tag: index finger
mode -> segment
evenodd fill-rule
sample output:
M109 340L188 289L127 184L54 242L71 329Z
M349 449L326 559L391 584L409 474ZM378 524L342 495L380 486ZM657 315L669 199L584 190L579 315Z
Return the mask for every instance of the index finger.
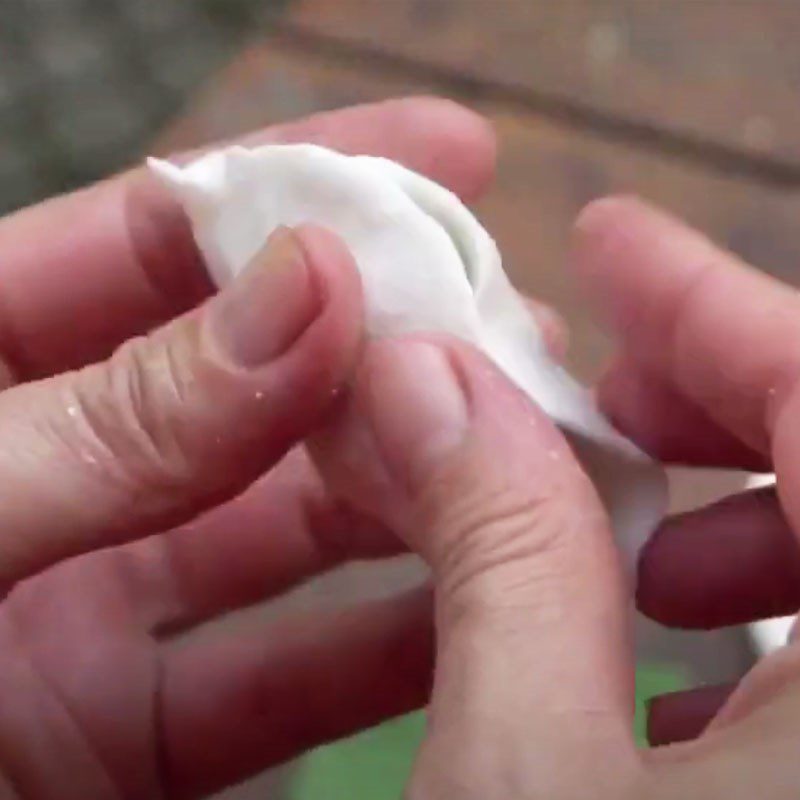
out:
M712 420L761 453L769 453L769 441L780 412L797 387L800 370L800 298L795 290L752 268L677 221L633 198L610 198L592 204L578 219L573 263L613 327L620 333L626 353L659 375L706 412Z
M141 167L95 186L28 208L0 221L0 388L12 380L37 378L100 360L126 339L143 332L193 306L211 293L213 289L192 238L190 227L177 203ZM487 124L477 115L449 101L426 98L408 98L316 115L303 121L274 127L247 137L247 143L313 141L345 152L384 155L436 179L466 199L475 198L491 176L494 156L493 138Z

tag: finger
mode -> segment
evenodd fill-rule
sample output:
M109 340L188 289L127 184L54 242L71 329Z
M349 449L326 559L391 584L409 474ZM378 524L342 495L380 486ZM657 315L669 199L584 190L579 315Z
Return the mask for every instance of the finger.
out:
M341 152L356 155L369 154L380 155L397 161L445 186L467 202L478 199L493 178L496 154L495 136L490 123L482 116L451 100L430 96L416 96L357 106L336 111L320 113L302 120L283 124L247 135L240 143L251 146L272 142L309 142L331 147Z
M289 618L265 630L226 633L188 642L164 655L160 716L162 723L165 788L170 797L201 797L327 741L338 738L424 704L429 690L433 646L429 596L417 594L326 615Z
M308 578L348 561L396 555L404 549L397 537L375 520L366 517L329 494L302 447L296 448L273 470L236 499L167 534L154 536L117 550L113 556L144 627L160 635L170 635L231 610L243 608L276 596Z
M130 342L109 361L46 381L15 387L0 396L0 532L0 583L6 584L69 555L146 535L186 521L204 509L239 493L319 422L353 363L360 341L361 297L357 271L349 254L335 237L317 228L302 228L294 233L286 229L276 234L245 275L201 309L176 320L149 337Z
M658 622L673 627L709 629L794 613L800 606L800 549L777 499L774 489L760 489L735 496L698 510L674 517L663 524L644 548L640 559L637 604L641 611Z
M796 346L800 332L800 300L795 290L747 266L676 221L638 201L622 198L596 202L579 218L573 260L580 275L616 329L623 335L626 350L645 366L656 371L688 399L698 405L715 421L758 452L769 452L769 438L780 412L795 389L800 368L800 351Z
M456 344L446 346L419 340L377 342L369 346L356 376L354 394L343 417L314 442L314 453L330 483L390 523L432 567L437 592L437 663L429 754L445 748L465 756L447 769L465 769L464 781L480 780L478 763L495 757L504 763L513 756L502 742L523 740L543 769L593 745L622 759L634 753L630 730L632 670L628 652L626 603L620 569L607 521L596 494L565 441L548 419L477 353ZM471 743L483 748L479 762L470 759ZM431 755L427 766L436 770L436 756Z
M647 723L647 740L653 746L662 746L696 739L704 732L709 723L725 703L735 688L732 684L705 687L658 696L649 701Z
M745 677L705 728L699 742L651 751L651 762L656 780L648 796L663 798L695 797L700 786L700 796L718 798L791 797L797 782L796 755L798 742L797 721L800 703L797 680L797 663L792 676L787 675L769 687L763 685L754 693L761 696L747 698L747 691L743 692L743 683L764 667L769 667L770 658L761 662ZM729 714L737 705L736 697L745 701L737 706L742 712L746 704L749 708L741 716L737 711L735 723Z
M117 345L192 307L210 294L212 287L192 238L189 225L174 199L141 168L120 177L25 210L0 222L0 358L19 381L48 375L106 358ZM469 200L480 194L491 176L494 162L494 137L483 118L451 102L427 98L410 98L322 114L297 123L270 128L247 139L249 143L311 141L350 153L368 153L390 157L435 179Z
M529 308L539 326L546 346L551 356L559 361L563 361L568 353L569 343L569 330L562 316L552 307L533 298L525 298Z
M727 430L712 420L708 413L657 375L646 371L630 359L622 357L611 366L598 385L597 396L602 409L617 428L658 461L688 466L742 469L754 472L770 471L769 456L753 450Z

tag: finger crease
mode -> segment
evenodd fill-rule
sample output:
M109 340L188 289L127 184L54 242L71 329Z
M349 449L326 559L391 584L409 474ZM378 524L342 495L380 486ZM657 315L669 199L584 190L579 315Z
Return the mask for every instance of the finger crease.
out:
M27 642L24 630L18 619L12 602L6 602L6 612L16 635L16 643L21 655L34 677L42 687L44 694L54 700L57 706L63 713L68 723L73 729L98 767L112 789L120 798L125 796L124 787L120 784L97 746L87 734L71 703L67 700L59 686L42 668Z

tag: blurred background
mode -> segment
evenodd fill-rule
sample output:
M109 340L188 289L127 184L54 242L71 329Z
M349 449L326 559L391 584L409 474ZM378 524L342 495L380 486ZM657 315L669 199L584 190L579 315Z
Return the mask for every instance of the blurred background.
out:
M451 97L484 113L494 124L500 144L497 184L476 210L498 240L517 285L559 307L573 327L570 366L591 380L610 350L562 268L570 223L579 209L593 197L612 192L636 192L674 211L763 269L797 284L800 259L800 103L800 3L786 0L382 0L7 0L0 11L0 214L134 165L147 152L163 154L319 110L396 95L425 92ZM225 797L314 799L398 797L423 720L415 715L251 782ZM639 621L639 697L692 683L713 683L737 677L754 659L749 639L740 629L700 634L667 631ZM284 603L349 602L359 595L389 593L419 577L416 564L399 562L378 570L356 566L302 588ZM680 470L673 477L674 508L689 508L742 487L742 475ZM277 614L285 605L260 613Z
M179 110L193 91L226 63L266 10L280 8L283 0L194 0L185 3L178 0L13 0L0 8L0 213L103 177L137 159L150 140Z

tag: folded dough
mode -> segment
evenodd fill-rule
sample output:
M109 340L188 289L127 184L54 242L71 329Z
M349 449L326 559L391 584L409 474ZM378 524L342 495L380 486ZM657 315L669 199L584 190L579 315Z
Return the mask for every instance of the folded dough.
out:
M315 145L265 145L254 149L231 147L205 156L183 168L153 158L148 162L153 172L174 192L189 216L197 242L215 282L223 286L245 267L277 226L315 222L335 232L347 243L360 269L365 292L368 332L375 337L439 330L476 344L568 434L610 512L620 546L632 557L662 517L667 502L664 472L611 427L595 406L591 394L549 357L535 320L506 277L496 243L459 199L441 186L387 159L364 156L346 156Z

